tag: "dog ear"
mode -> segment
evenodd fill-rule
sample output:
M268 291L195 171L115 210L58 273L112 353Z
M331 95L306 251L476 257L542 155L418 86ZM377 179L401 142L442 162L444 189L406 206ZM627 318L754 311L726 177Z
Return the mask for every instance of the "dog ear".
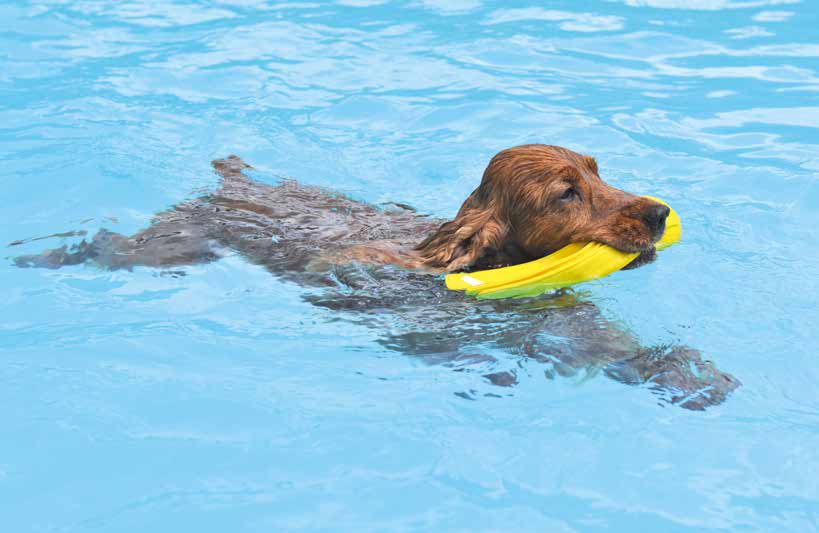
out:
M488 202L481 199L477 189L464 203L454 220L445 223L435 232L429 236L416 247L426 265L453 271L471 266L480 258L492 250L499 250L508 233L508 227L498 215L498 209L494 202Z

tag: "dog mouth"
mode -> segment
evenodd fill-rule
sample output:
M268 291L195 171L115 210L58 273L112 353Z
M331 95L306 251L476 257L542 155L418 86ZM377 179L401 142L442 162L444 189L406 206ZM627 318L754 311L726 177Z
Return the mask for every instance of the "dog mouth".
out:
M647 250L641 251L637 257L633 259L630 263L625 266L622 270L627 270L634 269L649 263L653 262L656 258L656 249L653 245L651 248Z

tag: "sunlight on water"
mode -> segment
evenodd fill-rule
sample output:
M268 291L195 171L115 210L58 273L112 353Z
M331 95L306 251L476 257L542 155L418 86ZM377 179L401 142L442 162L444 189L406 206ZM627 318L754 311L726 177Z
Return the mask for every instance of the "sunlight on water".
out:
M15 0L0 5L0 181L2 185L0 344L4 439L0 439L0 509L5 531L181 531L377 530L670 531L715 528L803 532L819 528L819 418L816 302L819 296L819 10L812 2L791 0L641 0L529 3L464 0L342 0L338 2ZM663 198L683 217L684 240L651 265L588 284L564 297L494 308L459 300L437 307L419 291L400 312L358 313L328 303L322 290L279 278L235 254L217 262L162 271L145 268L109 271L82 264L56 270L15 268L11 258L77 242L103 228L128 235L146 226L155 213L217 187L209 161L235 152L254 166L253 177L268 184L287 176L376 204L400 202L432 216L451 217L478 182L489 158L500 149L528 142L559 144L597 157L603 178L622 189ZM513 329L530 318L591 304L645 347L688 346L743 383L726 401L700 412L670 404L647 383L635 386L601 363L529 354ZM481 316L480 328L457 320ZM339 268L338 279L364 275Z

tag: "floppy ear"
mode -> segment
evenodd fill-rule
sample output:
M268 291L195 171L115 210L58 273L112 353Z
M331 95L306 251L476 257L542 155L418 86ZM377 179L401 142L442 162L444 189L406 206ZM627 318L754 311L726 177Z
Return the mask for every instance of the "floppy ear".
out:
M464 203L454 220L445 223L434 233L429 236L416 247L425 263L429 266L443 268L448 271L454 271L471 266L484 255L493 250L500 250L504 240L508 233L508 227L498 215L497 205L493 202L489 202L479 199L479 194L477 189Z

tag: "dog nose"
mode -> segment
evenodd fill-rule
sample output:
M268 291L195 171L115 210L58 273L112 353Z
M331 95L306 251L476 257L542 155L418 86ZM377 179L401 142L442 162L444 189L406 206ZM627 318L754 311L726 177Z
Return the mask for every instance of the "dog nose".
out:
M652 232L656 234L661 233L664 229L666 220L671 210L665 205L657 203L657 204L652 205L644 212L643 217L645 223Z

